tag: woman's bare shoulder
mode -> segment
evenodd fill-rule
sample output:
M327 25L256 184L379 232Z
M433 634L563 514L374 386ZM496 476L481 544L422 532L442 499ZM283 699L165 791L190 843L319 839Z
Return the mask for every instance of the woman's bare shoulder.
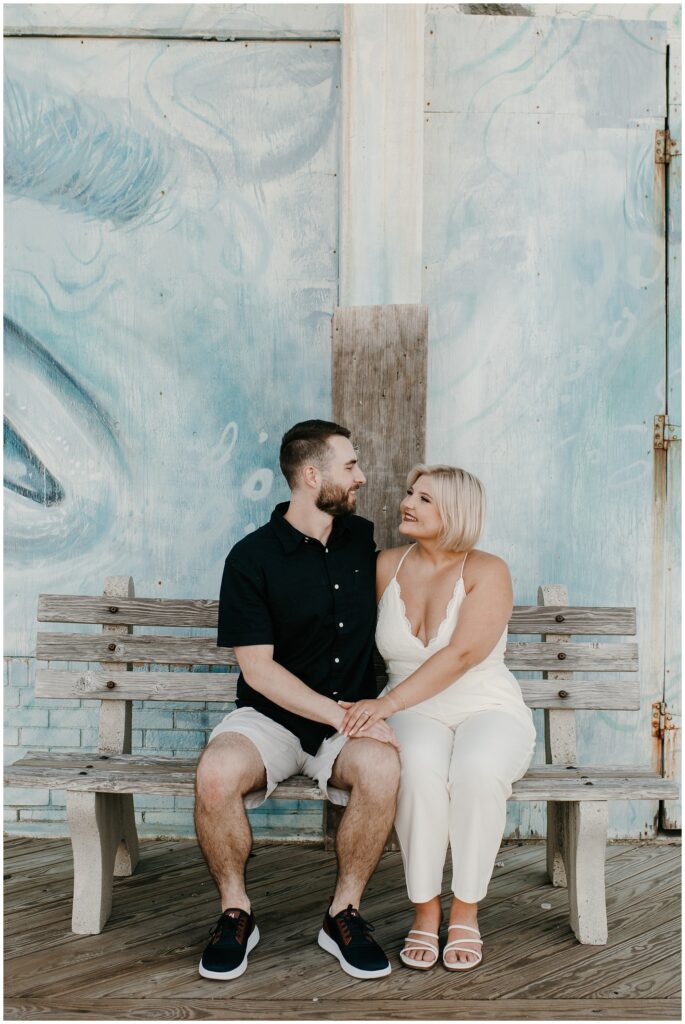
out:
M475 578L509 579L510 575L508 566L505 560L495 554L478 549L469 551L464 570L465 580L470 574L475 583Z
M404 546L386 549L380 551L377 558L376 575L378 587L382 592L394 575L401 559L412 545L404 545Z

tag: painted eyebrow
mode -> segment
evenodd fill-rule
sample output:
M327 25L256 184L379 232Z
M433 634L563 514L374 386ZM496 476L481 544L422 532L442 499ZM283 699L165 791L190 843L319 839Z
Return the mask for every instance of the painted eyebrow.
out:
M345 463L345 467L354 465L358 463L358 461L355 457L355 459L349 460Z

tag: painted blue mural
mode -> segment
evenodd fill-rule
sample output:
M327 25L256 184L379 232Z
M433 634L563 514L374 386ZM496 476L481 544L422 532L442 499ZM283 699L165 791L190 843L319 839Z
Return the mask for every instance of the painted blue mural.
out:
M579 756L587 762L651 763L650 704L663 693L662 587L653 516L652 422L664 405L665 273L663 221L664 193L654 166L654 139L666 113L665 27L661 24L522 17L462 16L453 9L437 8L427 18L424 225L424 300L431 310L427 448L430 460L463 464L484 479L491 511L484 545L506 557L512 569L517 603L536 604L539 583L565 583L572 604L637 605L642 711L578 713ZM658 806L654 803L611 804L611 828L619 834L652 833ZM545 830L543 808L510 806L510 819L523 833Z
M5 549L6 757L12 760L29 747L64 749L96 746L97 708L63 701L36 702L32 682L38 592L100 594L106 575L131 574L139 595L217 597L225 554L236 541L267 519L273 503L287 493L277 463L280 435L293 421L330 410L330 318L337 301L339 47L336 42L307 45L88 39L8 39L5 48ZM177 708L152 704L134 710L134 748L169 753L199 750L223 710L200 703ZM24 831L65 830L62 793L8 791L5 827ZM155 796L137 801L137 814L142 833L193 831L188 800ZM321 827L315 804L303 815L292 802L254 814L257 832Z
M105 574L130 572L141 595L216 595L223 557L233 543L267 517L272 501L284 492L276 469L279 435L292 420L330 408L329 321L337 297L338 46L334 43L313 46L142 41L24 39L7 41L5 96L6 272L6 654L30 654L37 592L100 592Z

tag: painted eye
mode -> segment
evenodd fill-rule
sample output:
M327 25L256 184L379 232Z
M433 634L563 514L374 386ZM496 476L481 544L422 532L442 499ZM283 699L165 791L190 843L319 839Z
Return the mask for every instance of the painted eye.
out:
M49 507L63 500L64 494L63 488L5 416L4 421L4 486L10 490L30 499L37 504Z
M5 367L5 410L4 429L5 451L5 521L9 560L25 566L38 560L55 562L82 553L110 530L118 507L127 506L128 476L114 426L84 386L73 377L38 340L7 316L4 321Z

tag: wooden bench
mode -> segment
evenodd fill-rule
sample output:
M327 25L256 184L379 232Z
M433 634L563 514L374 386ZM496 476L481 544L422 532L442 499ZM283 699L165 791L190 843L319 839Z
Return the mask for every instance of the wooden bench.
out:
M100 933L111 910L113 877L132 874L139 859L132 794L193 794L197 756L186 758L131 754L132 700L233 701L237 676L209 670L213 666L236 667L233 651L216 647L217 600L135 599L131 577L109 577L102 597L40 595L38 622L102 625L102 633L38 632L36 657L40 661L100 663L100 671L37 668L36 696L101 700L98 752L58 753L30 752L5 771L5 785L65 790L74 866L73 932L84 934ZM639 709L638 651L635 643L570 642L572 635L635 635L635 609L569 607L564 586L541 586L538 606L515 608L508 628L511 635L540 637L535 641L509 641L505 661L511 670L543 673L543 677L519 680L528 706L544 710L546 765L534 765L514 787L511 800L547 802L547 868L553 886L568 886L571 925L580 943L603 944L607 941L604 871L608 800L676 798L677 786L646 767L577 765L575 709ZM275 799L322 800L322 794L308 778L294 777L277 786ZM133 627L182 627L212 631L207 636L133 634ZM576 677L575 672L634 673L630 681L604 676L601 682ZM169 664L186 671L155 670Z

